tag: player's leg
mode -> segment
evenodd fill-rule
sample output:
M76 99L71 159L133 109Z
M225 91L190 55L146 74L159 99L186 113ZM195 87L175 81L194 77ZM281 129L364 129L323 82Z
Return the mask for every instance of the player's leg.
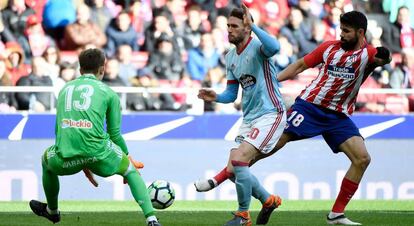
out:
M201 179L193 183L195 187L198 192L206 192L216 187L228 179L234 177L233 171L233 167L230 160L229 160L226 167L225 167L217 174L213 177L208 179ZM274 148L270 152L263 154L257 156L249 162L249 166L251 166L261 159L265 158L275 153L280 149L288 142L293 139L291 134L287 133L283 133L278 141ZM239 130L239 134L236 139L236 142L240 142L246 138L251 131L251 127L243 123ZM280 125L284 126L285 118L283 118ZM272 127L268 128L271 129Z
M112 145L107 145L109 148L109 150L104 150L109 152L106 158L99 161L95 163L89 164L87 168L96 174L103 177L107 177L116 174L120 175L128 181L128 185L135 200L141 208L143 212L146 219L148 225L152 225L155 226L160 225L157 221L154 208L152 206L146 186L142 178L138 172L125 154L121 150L116 144L112 143Z
M225 225L239 225L243 222L246 222L242 225L252 225L249 212L249 208L251 200L252 192L252 178L251 173L249 167L249 162L259 153L254 146L244 141L238 148L233 150L230 155L230 158L235 178L235 182L237 194L238 204L238 211L236 211L234 218L226 223Z
M357 190L364 173L368 166L370 162L370 156L367 150L362 137L358 136L353 136L340 145L339 149L347 155L351 162L351 165L344 177L342 181L341 187L339 193L333 206L331 211L328 216L328 223L337 224L360 225L360 223L350 221L350 220L345 217L344 212L347 205L352 198L354 194Z
M327 222L330 224L344 224L359 225L359 223L353 222L346 218L344 214L345 208L356 191L364 173L370 162L370 156L365 146L363 139L360 134L358 129L353 122L349 118L342 115L337 116L333 115L330 115L328 120L331 127L326 129L328 130L322 134L325 140L332 149L334 153L344 152L351 161L351 165L343 179L339 193L331 211L327 217Z
M42 181L45 194L47 202L47 204L36 200L31 200L29 204L33 212L38 215L46 218L55 223L60 221L60 213L58 209L58 196L60 187L58 175L69 175L74 174L80 171L82 167L78 165L64 164L65 161L57 154L55 150L55 146L52 146L47 149L42 157Z

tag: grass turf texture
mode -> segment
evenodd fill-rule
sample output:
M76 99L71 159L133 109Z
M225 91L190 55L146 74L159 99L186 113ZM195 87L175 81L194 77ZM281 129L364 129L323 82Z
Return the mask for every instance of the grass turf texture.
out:
M62 221L57 225L83 225L87 226L104 225L145 225L143 216L141 212L137 212L138 206L135 202L129 201L61 201L59 207L62 213ZM158 211L157 215L164 226L209 226L222 225L228 220L232 218L231 212L237 207L236 201L176 201L168 210ZM360 222L364 225L405 226L414 225L414 201L374 201L352 200L347 209L347 216L352 220ZM286 200L272 217L267 225L326 225L325 220L326 215L330 209L333 201L296 201ZM34 215L31 211L27 202L0 202L0 225L14 226L19 225L35 226L52 225L45 219ZM260 207L259 202L253 202L251 207L252 213L252 219L254 223Z

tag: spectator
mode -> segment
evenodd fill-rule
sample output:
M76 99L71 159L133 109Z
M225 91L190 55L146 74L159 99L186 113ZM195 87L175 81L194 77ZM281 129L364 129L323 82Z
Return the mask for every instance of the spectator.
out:
M4 26L3 20L1 14L1 10L0 13L0 42L5 43L15 41L15 39L13 35L8 28Z
M414 9L414 1L408 0L382 0L382 8L384 12L388 14L389 18L389 22L393 23L396 22L398 16L398 12L399 10L402 6L406 6L410 11L413 11ZM414 14L411 14L411 20L410 18L411 23L411 27L414 27Z
M328 13L328 14L323 21L326 27L326 30L327 32L325 36L326 37L325 39L326 41L333 40L339 40L340 38L340 26L339 28L340 20L340 16L342 13L341 9L337 7L333 7L332 9L331 7Z
M309 40L304 38L302 38L298 40L300 44L299 45L301 48L301 52L299 53L299 57L301 57L309 53L313 50L323 42L325 41L326 29L327 27L319 20L315 20L313 24L312 25L312 34L310 39Z
M105 3L105 0L90 0L89 2L85 1L85 3L89 3L88 5L90 6L91 10L91 15L90 17L91 21L99 27L101 31L106 31L107 28L110 22L113 18L113 17L110 10Z
M8 52L6 63L7 69L8 71L11 75L11 80L13 85L15 85L20 78L29 74L30 69L29 68L25 63L24 65L24 56L23 51L19 44L16 42L9 42L7 43L6 44L6 52Z
M289 42L295 47L295 53L296 53L301 57L305 55L306 53L305 49L306 47L302 45L300 44L302 44L301 40L310 40L311 38L311 27L303 21L303 15L301 11L296 7L293 7L290 12L289 17L288 24L282 27L280 31L280 35L281 34L288 38Z
M105 68L105 73L102 81L109 86L119 86L124 87L128 86L121 78L119 73L120 65L118 60L114 58L107 60ZM139 106L140 106L141 101L137 94L133 93L131 93L126 95L126 106L124 106L128 109L135 110L141 110Z
M184 65L181 59L180 54L173 49L173 44L171 38L167 34L163 34L156 40L156 49L154 52L150 52L148 61L147 66L149 70L150 70L157 79L162 80L176 81L179 80L181 74L184 69Z
M198 5L194 5L190 7L189 8L187 12L188 17L184 25L184 28L181 34L181 35L185 41L185 49L190 49L198 47L200 43L201 38L201 34L205 32L205 30L202 25L201 10L201 9Z
M409 48L414 47L414 30L410 26L410 12L408 8L404 6L399 8L396 22L386 25L383 30L382 39L384 46L388 48L391 52L396 53L400 53L402 48Z
M176 52L180 52L180 49L177 40L177 35L173 29L168 19L168 14L164 11L162 11L155 15L154 14L154 18L150 26L146 29L145 34L145 40L144 47L146 51L151 53L152 52L156 49L156 45L155 44L157 39L160 38L161 34L164 34L164 36L167 36L169 40L171 40L173 47Z
M77 65L76 67L75 63L71 63L66 61L63 61L59 66L60 69L58 78L52 79L54 89L55 89L54 93L56 98L58 98L59 93L64 86L67 82L71 81L76 78L76 71Z
M214 45L212 34L208 33L204 33L201 37L201 42L199 47L188 50L188 55L187 68L189 73L192 80L203 81L209 69L216 67L219 63L220 55Z
M14 93L8 92L0 92L0 113L9 112L15 112L17 107L17 102L14 96ZM0 86L13 86L13 83L12 83L10 74L7 72L6 65L4 59L0 58Z
M43 19L43 24L45 28L47 33L50 35L60 44L60 42L63 38L64 33L64 29L66 25L76 22L76 9L74 4L72 0L48 0L44 8Z
M119 76L127 86L131 86L131 80L135 78L137 74L137 68L132 62L132 50L131 46L127 45L122 45L118 47L117 54L117 58L119 62Z
M60 72L60 50L55 46L48 46L46 50L44 51L42 56L43 56L46 61L46 74L50 76L52 80L53 80L59 76Z
M51 79L47 74L46 69L45 71L46 66L46 62L44 58L40 57L34 57L32 63L32 72L27 76L21 77L17 83L17 86L53 86L53 83ZM16 93L16 97L18 104L20 110L31 110L37 112L43 112L50 109L51 103L51 98L50 93L42 93L36 92L34 93Z
M27 21L27 25L25 33L30 47L30 51L33 57L34 56L41 56L44 52L48 46L55 45L56 45L53 39L45 33L41 24L41 20L37 17L34 15L30 15Z
M145 93L138 96L140 101L136 101L134 107L135 105L135 110L174 110L178 110L181 106L177 103L175 103L173 96L169 93ZM138 71L137 81L136 81L135 85L139 87L143 87L147 88L154 87L159 87L159 83L157 79L153 77L151 71L147 68L143 68Z
M111 57L114 56L119 46L123 45L127 45L131 46L133 51L138 51L139 47L137 41L137 35L131 25L131 20L127 11L122 11L116 18L116 19L111 22L106 31L106 34L108 39L106 47L106 51L107 55Z
M137 33L138 37L138 44L139 46L143 46L145 42L145 28L150 24L152 19L151 7L147 2L139 0L132 0L131 7L130 5L130 10L131 24L133 28Z
M90 10L88 6L84 5L80 5L77 10L77 19L75 23L66 26L65 31L64 38L62 46L68 50L77 50L83 48L85 45L92 44L98 48L102 48L106 44L107 40L105 35L101 29L95 24L90 20Z
M400 64L397 64L395 69L392 73L390 77L390 83L391 88L400 89L413 89L414 87L414 49L410 48L406 48L401 51L402 60ZM410 111L414 111L414 94L409 94L407 96L409 100L409 107Z
M275 55L273 59L275 60L276 71L279 72L286 68L288 65L296 61L297 57L294 53L294 48L287 38L281 34L280 34L278 38L278 40L280 44L280 51Z
M8 7L4 10L2 14L4 26L8 28L16 40L22 48L24 56L25 63L29 63L31 58L31 54L29 44L27 38L25 37L25 33L27 21L30 15L34 15L36 13L32 9L28 8L25 3L25 0L10 0Z
M225 75L223 70L220 67L210 68L205 79L202 83L201 85L202 87L215 89L224 90L226 86L222 81L224 79L225 81ZM215 111L215 108L218 103L214 102L210 102L204 101L204 111Z

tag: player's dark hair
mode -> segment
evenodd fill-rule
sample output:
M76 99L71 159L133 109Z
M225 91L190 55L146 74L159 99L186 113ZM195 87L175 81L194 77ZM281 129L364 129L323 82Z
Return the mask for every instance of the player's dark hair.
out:
M95 74L98 73L98 69L103 66L104 66L105 62L105 55L103 51L99 49L95 48L91 48L93 49L88 49L81 52L79 56L79 60L80 68L83 73L91 73Z
M229 16L238 18L239 19L243 21L243 18L244 14L243 9L239 8L233 8L232 11L231 11ZM251 15L252 22L254 23L253 17Z
M366 16L362 13L358 11L351 11L341 15L340 19L340 23L353 28L357 30L359 29L363 29L365 35L367 28L367 20Z

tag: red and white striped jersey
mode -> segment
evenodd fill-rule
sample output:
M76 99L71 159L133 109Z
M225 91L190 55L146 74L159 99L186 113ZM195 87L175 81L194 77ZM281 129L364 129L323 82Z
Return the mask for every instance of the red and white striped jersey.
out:
M305 64L309 67L314 67L320 64L320 70L318 76L303 90L299 96L302 99L315 104L350 116L354 112L356 98L361 85L372 72L374 68L369 64L373 63L374 57L377 51L373 46L365 44L361 49L357 50L346 51L342 49L340 41L328 41L323 43L310 53L304 57Z

